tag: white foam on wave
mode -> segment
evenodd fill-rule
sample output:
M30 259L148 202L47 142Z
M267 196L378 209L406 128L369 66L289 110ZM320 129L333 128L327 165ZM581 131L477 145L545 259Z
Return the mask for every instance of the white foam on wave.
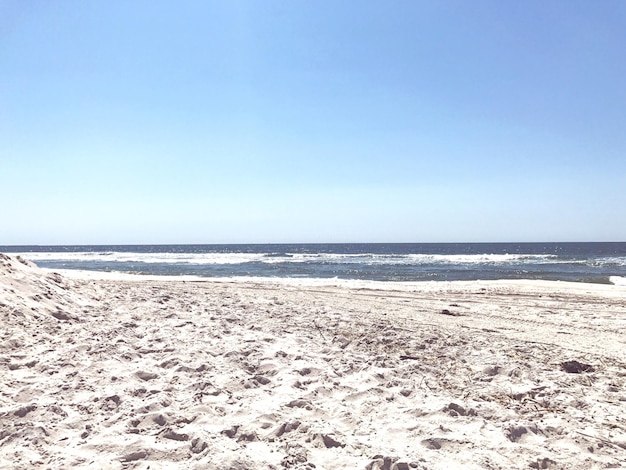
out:
M535 263L546 262L554 262L559 258L555 255L541 254L469 254L467 255L408 255L413 259L425 263L429 262L434 263L465 264L485 264L508 263L520 263L531 262Z
M18 254L32 262L107 262L165 264L212 265L227 264L240 264L254 262L259 262L268 264L289 263L350 264L377 265L417 265L440 264L512 264L533 263L537 264L561 262L556 255L540 254L479 254L457 255L429 254L375 254L371 253L357 254L315 253L308 254L298 253L153 253L128 252L27 252Z
M594 263L595 264L599 265L612 266L626 266L626 257L600 257L602 258L597 258Z
M109 262L161 264L238 264L262 260L265 255L252 253L149 253L127 252L30 252L26 253L19 253L20 256L33 262L42 261L71 262Z
M609 282L614 285L625 286L626 286L626 277L618 276L610 276L609 278Z
M559 261L557 255L539 254L483 254L461 255L426 254L376 254L372 253L356 254L321 253L304 254L300 253L287 253L282 255L273 255L257 260L266 263L319 263L377 265L417 265L440 264L495 264L502 263L507 264L530 263L553 263Z

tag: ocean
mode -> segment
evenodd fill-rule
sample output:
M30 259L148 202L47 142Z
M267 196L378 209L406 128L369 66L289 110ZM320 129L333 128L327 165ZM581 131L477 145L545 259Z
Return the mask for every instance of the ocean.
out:
M533 279L626 284L626 242L616 243L457 243L435 244L396 243L354 244L262 244L206 245L16 246L0 246L0 252L18 254L43 268L91 270L156 275L188 275L216 278L251 277L274 278L304 278L387 281L438 281L516 279Z

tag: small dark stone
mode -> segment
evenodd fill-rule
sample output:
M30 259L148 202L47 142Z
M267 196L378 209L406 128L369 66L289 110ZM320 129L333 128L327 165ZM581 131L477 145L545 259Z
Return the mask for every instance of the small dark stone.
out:
M594 367L588 364L581 363L575 360L571 361L566 361L561 364L562 369L566 372L569 373L594 372Z

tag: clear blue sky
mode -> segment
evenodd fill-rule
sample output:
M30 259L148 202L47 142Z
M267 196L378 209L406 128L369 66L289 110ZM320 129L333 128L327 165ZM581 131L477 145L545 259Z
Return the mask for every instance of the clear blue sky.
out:
M317 242L626 241L626 2L619 0L591 1L468 1L244 1L0 0L0 244Z

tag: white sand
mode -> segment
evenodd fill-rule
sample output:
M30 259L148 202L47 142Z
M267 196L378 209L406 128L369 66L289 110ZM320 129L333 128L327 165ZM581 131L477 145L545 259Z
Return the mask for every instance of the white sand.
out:
M626 287L548 282L482 282L402 284L319 282L197 282L97 276L74 272L64 277L0 255L0 468L205 469L334 469L561 468L565 469L626 468ZM562 363L575 360L594 368L576 374L563 371Z

